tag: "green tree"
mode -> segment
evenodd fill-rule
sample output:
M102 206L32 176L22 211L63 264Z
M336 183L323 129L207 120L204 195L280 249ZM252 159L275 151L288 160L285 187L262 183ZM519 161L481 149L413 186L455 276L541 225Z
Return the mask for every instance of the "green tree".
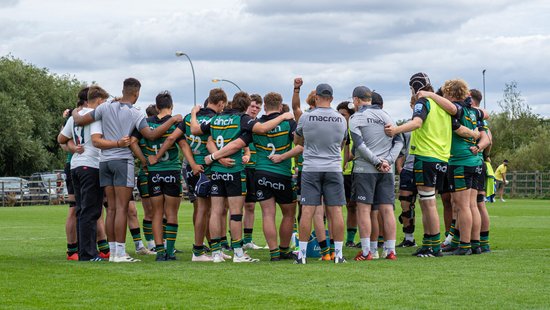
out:
M550 148L546 145L550 134L550 126L545 120L534 112L521 95L516 82L505 83L503 98L498 103L503 112L491 114L490 126L493 137L493 145L491 151L492 158L494 164L499 164L505 159L510 160L511 170L521 170L525 171L540 170L550 170L550 163L547 159L550 155Z
M64 154L56 142L56 138L63 123L62 112L67 108L74 107L78 90L84 85L73 77L53 74L46 69L41 69L10 56L0 57L0 123L4 127L0 132L0 176L30 175L34 172L63 168Z

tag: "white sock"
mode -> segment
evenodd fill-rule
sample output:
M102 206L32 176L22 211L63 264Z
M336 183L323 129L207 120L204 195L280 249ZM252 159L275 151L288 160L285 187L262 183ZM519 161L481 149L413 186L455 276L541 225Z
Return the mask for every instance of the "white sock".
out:
M148 241L147 242L149 251L150 250L156 249L155 248L155 244L154 240L150 240Z
M144 247L143 241L142 243L142 240L138 240L140 241L136 241L134 242L136 250L136 252L139 248L140 249Z
M340 258L342 258L342 255L343 241L334 241L335 253L335 257Z
M116 253L117 257L122 257L126 256L126 254L125 243L118 243L117 241L116 246Z
M377 251L378 243L377 241L371 241L370 244L370 252L374 254Z
M443 244L445 245L449 245L451 243L453 236L450 234L448 234Z
M362 254L363 256L367 256L370 250L370 238L360 238L360 241L362 250Z
M299 250L298 257L299 259L304 258L306 258L307 251L307 247L308 243L307 241L303 242L304 241L299 241Z
M116 255L116 242L108 242L110 251L110 256L111 256L115 257Z
M234 251L235 256L239 257L239 258L243 256L244 254L243 249L241 248L235 248Z
M414 235L411 233L405 233L405 239L408 241L412 241L410 242L414 241Z
M396 240L388 240L384 242L384 247L386 251L387 249L388 254L393 251L395 255L395 246Z

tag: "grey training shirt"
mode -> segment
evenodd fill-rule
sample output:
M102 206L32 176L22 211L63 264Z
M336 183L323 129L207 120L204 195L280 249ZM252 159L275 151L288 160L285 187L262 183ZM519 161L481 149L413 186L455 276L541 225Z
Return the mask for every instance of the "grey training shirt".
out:
M104 139L114 141L119 140L125 136L131 136L132 131L135 129L140 130L148 126L143 113L130 104L113 101L104 103L98 106L94 111L90 112L95 120L102 120L102 127ZM101 155L100 162L104 162L112 160L123 159L134 159L131 150L127 147L121 147L102 150Z
M403 170L413 171L414 165L414 161L415 157L414 155L409 153L410 142L411 136L411 132L406 132L402 134L404 141L404 145L402 150L400 154L400 156L405 156L405 161L403 165Z
M371 105L364 105L355 113L349 118L350 134L352 138L357 159L354 164L354 173L381 173L375 168L382 160L386 160L392 167L391 173L393 173L393 165L399 154L403 146L403 139L401 135L397 135L392 138L385 134L384 129L386 124L393 124L391 117L383 110L379 106Z
M310 112L302 114L297 125L296 134L304 138L303 163L303 172L341 172L341 146L346 137L347 131L347 126L345 118L332 108L320 108L318 107Z

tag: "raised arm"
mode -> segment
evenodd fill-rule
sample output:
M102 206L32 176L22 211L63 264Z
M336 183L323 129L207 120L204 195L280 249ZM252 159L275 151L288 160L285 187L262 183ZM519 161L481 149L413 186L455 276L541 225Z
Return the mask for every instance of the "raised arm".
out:
M300 91L302 84L303 86L303 82L302 78L295 78L294 81L294 87L292 99L291 104L292 102L292 108L296 121L298 121L302 114L300 98Z
M90 124L95 121L94 112L83 114L85 115L80 115L79 112L82 108L78 108L73 110L72 115L74 122L74 124L80 126L84 126Z

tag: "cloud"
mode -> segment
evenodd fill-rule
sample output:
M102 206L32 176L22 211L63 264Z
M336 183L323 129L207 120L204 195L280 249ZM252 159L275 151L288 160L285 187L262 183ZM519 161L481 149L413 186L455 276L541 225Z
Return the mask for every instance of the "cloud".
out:
M17 6L19 4L19 0L4 0L0 1L0 9L4 8L13 7Z

